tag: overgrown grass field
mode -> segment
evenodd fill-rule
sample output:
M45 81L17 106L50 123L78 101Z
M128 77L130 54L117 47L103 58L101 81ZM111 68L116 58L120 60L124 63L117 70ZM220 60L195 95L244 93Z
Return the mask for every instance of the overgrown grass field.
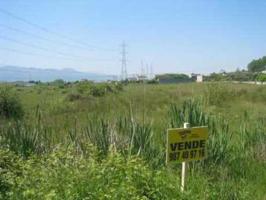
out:
M225 83L147 84L131 84L79 82L60 85L52 84L41 84L30 87L26 87L2 84L0 92L0 199L183 199L257 199L262 200L266 199L266 86L256 85ZM189 163L187 183L184 194L180 192L180 163L165 165L165 141L167 128L176 127L182 127L184 122L188 122L193 126L207 125L209 129L208 156L206 160Z

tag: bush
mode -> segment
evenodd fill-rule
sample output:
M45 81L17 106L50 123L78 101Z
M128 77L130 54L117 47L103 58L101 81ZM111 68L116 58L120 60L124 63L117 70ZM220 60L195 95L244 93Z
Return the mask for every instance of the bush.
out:
M4 149L0 149L0 194L0 199L8 199L8 194L14 185L14 178L18 176L20 174L21 168L20 163L20 159L15 154L8 150Z
M19 176L11 176L9 181L17 183L10 186L5 199L74 199L149 199L173 199L182 197L175 177L171 176L164 170L157 171L150 168L140 159L136 158L124 159L120 154L111 155L100 161L97 160L97 152L93 153L94 151L92 147L88 148L89 153L85 156L79 155L74 148L60 148L45 156L39 157L32 157L28 160L23 160L23 167Z
M261 73L257 76L256 80L262 82L266 82L266 74L262 73Z
M123 91L123 84L118 82L116 82L115 84L115 88L119 93L119 91Z
M91 95L97 97L99 97L104 96L106 92L106 88L102 85L93 85L90 90Z
M22 106L17 96L11 92L10 88L4 88L0 90L0 117L7 118L7 119L11 118L16 119L20 119L23 117L24 113Z
M55 80L49 83L53 86L56 86L62 89L62 87L63 89L65 84L64 80L60 79L56 79L58 80Z
M126 159L118 153L111 154L103 159L99 160L98 153L93 146L87 144L87 149L85 154L79 154L74 146L64 147L58 147L52 152L38 157L33 156L26 160L20 159L8 151L4 150L0 150L0 155L4 162L0 162L0 167L4 170L0 171L1 179L1 184L0 197L3 199L41 199L106 199L151 199L155 200L178 199L182 200L215 199L252 199L245 182L243 180L238 182L233 180L224 179L215 184L207 175L195 172L193 175L188 177L186 191L183 193L180 192L180 180L176 171L172 171L168 168L153 169L141 159L134 156Z
M160 75L157 75L154 79L159 81L159 83L179 83L190 82L192 81L190 77L185 74L164 74Z
M78 82L76 85L77 89L78 92L82 94L90 91L90 89L93 84L93 82L87 81L80 81L82 82Z
M79 94L77 93L71 93L67 95L66 98L67 100L72 102L78 100L79 100L83 97Z

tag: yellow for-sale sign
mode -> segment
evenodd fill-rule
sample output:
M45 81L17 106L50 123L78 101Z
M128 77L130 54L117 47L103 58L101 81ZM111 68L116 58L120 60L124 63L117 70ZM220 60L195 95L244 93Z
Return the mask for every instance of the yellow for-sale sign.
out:
M207 127L195 127L191 128L180 128L168 129L167 132L167 162L182 162L200 160L204 159L207 155L207 151L206 144L208 136L208 131Z

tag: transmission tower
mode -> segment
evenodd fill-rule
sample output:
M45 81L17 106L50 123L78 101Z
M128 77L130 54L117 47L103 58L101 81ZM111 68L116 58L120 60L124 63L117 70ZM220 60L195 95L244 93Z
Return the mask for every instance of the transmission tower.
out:
M121 54L122 52L121 67L121 80L126 80L127 78L127 66L126 51L126 46L125 42L123 42L122 46L122 50Z

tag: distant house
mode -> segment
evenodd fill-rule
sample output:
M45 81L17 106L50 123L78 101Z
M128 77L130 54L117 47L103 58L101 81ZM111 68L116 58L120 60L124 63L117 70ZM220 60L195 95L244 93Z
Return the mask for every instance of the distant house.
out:
M131 76L133 77L128 77L127 80L130 81L135 82L133 81L138 81L138 79L139 78L135 77Z
M191 74L191 78L197 82L199 82L197 83L203 82L203 75L199 74Z
M148 76L146 75L138 75L137 78L139 81L144 81L149 80Z
M127 80L132 82L141 81L145 81L152 80L146 75L144 75L140 74L142 75L138 74L132 74L133 75L129 75L127 78Z

